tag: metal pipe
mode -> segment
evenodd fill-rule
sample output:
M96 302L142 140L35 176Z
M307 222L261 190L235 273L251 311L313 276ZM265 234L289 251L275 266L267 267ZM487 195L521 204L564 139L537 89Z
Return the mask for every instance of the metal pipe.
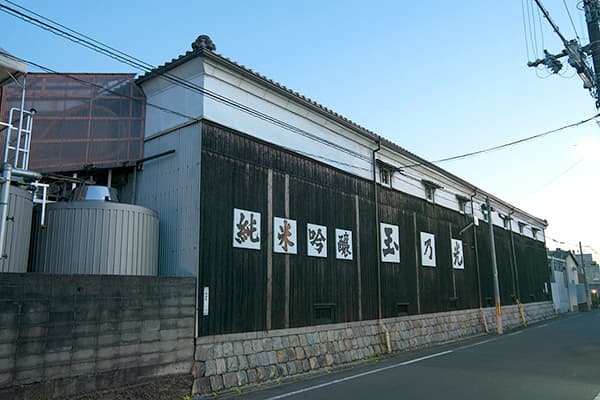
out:
M391 353L392 350L391 345L391 339L389 331L383 322L382 301L381 274L381 257L379 219L378 191L379 189L377 184L376 173L377 169L376 164L376 153L381 150L381 139L378 137L377 144L377 148L372 151L374 200L375 218L375 224L377 248L377 286L378 308L378 318L379 326L383 333L387 353Z
M109 169L107 175L107 187L112 187L112 174L113 170L111 169Z
M382 140L378 139L377 144L377 149L372 150L373 176L374 202L375 214L375 227L376 231L377 253L377 282L378 304L378 319L381 319L383 317L382 310L382 301L381 278L381 271L380 240L379 217L378 194L378 187L376 177L376 154L381 148L381 141Z
M520 288L518 272L518 266L517 262L515 246L514 241L514 234L512 228L512 216L514 212L514 208L509 214L508 219L509 217L509 225L510 223L509 230L510 234L511 246L513 261L513 268L514 280L513 285L516 285L515 289L514 289L517 301L520 302Z
M591 297L589 291L588 282L585 267L581 242L579 242L580 254L580 259L582 266L584 280L584 284L586 295L586 301L588 308L589 311L591 307Z
M0 191L0 258L5 258L6 256L4 253L6 230L6 226L8 213L8 207L12 174L12 167L10 163L4 163L2 173L2 181Z
M16 176L24 178L30 180L40 180L43 178L42 177L41 173L35 172L36 171L25 170L17 168L12 168L12 173L11 171L12 176Z
M480 269L478 250L477 233L477 228L474 224L473 229L473 234L474 244L475 256L476 266L477 278L478 288L479 304L480 310L483 306L482 301L482 292L481 288ZM470 196L471 208L471 213L474 220L476 218L474 212L475 209L474 206L473 198L477 195L477 191L473 191L475 192Z
M19 164L18 164L20 148L22 130L23 126L24 111L25 95L26 80L26 76L24 76L23 79L22 91L21 102L20 114L19 123L17 134L17 141L16 145L15 154L14 166L19 168Z
M492 263L492 267L494 288L495 301L496 305L496 318L497 332L500 336L503 332L502 319L502 311L500 298L499 285L497 265L495 244L493 228L493 219L489 196L486 196L486 200L488 220L490 240L490 247Z

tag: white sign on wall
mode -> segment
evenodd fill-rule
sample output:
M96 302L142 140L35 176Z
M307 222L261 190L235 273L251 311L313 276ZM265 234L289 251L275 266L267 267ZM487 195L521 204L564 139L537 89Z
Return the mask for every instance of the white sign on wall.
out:
M399 263L400 261L399 230L399 226L384 223L380 223L381 259L382 262L386 262Z
M260 250L261 242L261 214L257 212L234 208L233 213L233 247Z
M336 258L344 260L352 260L353 258L352 231L348 230L339 229L335 229L336 251Z
M435 237L433 234L425 232L420 232L421 246L421 254L422 266L436 267Z
M204 287L203 290L203 316L208 316L209 312L209 289L208 287Z
M307 223L307 255L317 257L327 257L327 227L319 225Z
M273 251L277 253L297 254L297 238L296 221L291 219L274 217L273 234Z
M463 245L461 240L451 239L452 264L454 269L464 269L464 262Z

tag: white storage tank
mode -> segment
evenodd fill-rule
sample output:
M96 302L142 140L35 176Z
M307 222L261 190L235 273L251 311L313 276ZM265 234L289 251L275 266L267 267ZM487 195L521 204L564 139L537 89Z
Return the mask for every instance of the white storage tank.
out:
M10 189L8 215L6 226L6 233L4 250L5 256L0 258L0 272L27 272L32 221L33 205L33 194L26 190L12 185Z
M47 205L45 227L41 227L39 221L39 208L34 213L34 221L32 251L32 271L37 272L60 274L92 274L157 276L158 272L158 237L159 227L157 212L146 208L128 204L94 200L52 203Z

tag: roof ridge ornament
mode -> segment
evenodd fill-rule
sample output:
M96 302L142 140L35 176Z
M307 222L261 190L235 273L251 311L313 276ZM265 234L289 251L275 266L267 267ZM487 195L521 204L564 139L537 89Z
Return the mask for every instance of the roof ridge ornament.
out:
M205 50L214 51L216 50L216 46L209 36L207 35L201 35L197 37L197 38L191 45L191 46L194 51L201 50Z

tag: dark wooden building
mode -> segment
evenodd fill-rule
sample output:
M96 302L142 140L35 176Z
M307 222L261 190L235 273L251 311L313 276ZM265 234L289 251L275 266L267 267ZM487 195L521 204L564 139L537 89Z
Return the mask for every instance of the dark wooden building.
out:
M208 37L200 36L187 53L137 79L149 103L165 107L147 107L143 150L146 157L174 150L172 154L145 163L136 180L136 199L140 204L158 210L160 218L159 266L161 273L198 276L199 335L266 330L474 308L494 305L489 228L487 220L493 222L502 304L548 300L550 284L544 241L545 221L532 216L298 94L215 53L215 47ZM492 212L481 206L487 196L491 198Z

